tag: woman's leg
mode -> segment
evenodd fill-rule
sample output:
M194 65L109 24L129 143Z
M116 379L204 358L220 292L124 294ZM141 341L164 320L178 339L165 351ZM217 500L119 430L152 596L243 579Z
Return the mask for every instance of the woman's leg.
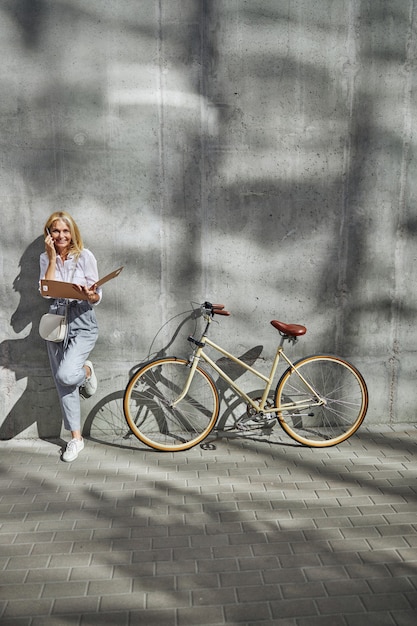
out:
M98 330L94 312L89 309L82 311L82 305L70 309L68 340L67 344L47 342L48 346L48 351L52 372L58 393L63 416L64 428L72 432L73 438L81 438L80 425L81 416L79 390L80 385L84 383L88 374L85 363L97 340Z
M64 424L65 428L73 433L80 434L80 417L81 419L79 387L85 382L87 375L85 363L96 342L97 337L95 333L83 334L79 333L75 338L70 340L57 371L56 378L59 388L59 392L64 415Z

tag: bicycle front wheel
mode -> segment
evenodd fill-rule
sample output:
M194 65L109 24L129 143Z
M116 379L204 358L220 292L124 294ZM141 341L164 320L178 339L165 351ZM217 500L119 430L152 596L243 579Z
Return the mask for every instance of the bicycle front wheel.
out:
M327 447L341 443L355 433L364 419L368 405L368 393L365 381L359 371L347 361L335 356L317 355L301 359L285 371L277 385L275 400L275 406L280 408L277 413L280 424L286 433L298 442L311 447ZM316 393L321 400L317 400Z
M219 396L214 381L203 369L197 367L189 389L185 397L172 408L171 403L178 397L184 388L190 372L187 360L174 358L160 359L149 363L140 369L129 381L124 395L123 406L126 420L134 435L145 444L155 449L165 451L177 451L189 449L203 440L210 433L216 422L219 411Z

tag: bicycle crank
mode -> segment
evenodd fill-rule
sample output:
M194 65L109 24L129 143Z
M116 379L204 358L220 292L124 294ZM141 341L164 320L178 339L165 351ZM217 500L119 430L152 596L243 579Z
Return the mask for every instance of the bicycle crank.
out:
M245 431L256 430L264 428L272 428L276 420L276 414L272 412L258 412L253 406L248 404L247 407L246 416L242 416L236 423L236 427L240 430ZM267 400L265 408L272 407L273 403ZM260 403L261 398L258 398L253 401Z

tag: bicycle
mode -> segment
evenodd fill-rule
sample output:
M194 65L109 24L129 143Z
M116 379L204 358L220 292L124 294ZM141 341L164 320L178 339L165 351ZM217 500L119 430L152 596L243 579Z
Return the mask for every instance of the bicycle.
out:
M329 447L343 442L355 433L365 418L368 406L368 390L364 379L358 369L344 359L333 355L314 355L305 357L293 363L283 351L284 342L294 343L308 331L305 326L272 320L271 324L279 333L281 337L269 374L265 375L215 343L207 336L210 325L215 315L229 316L223 305L206 302L200 305L205 327L199 340L190 335L187 340L194 346L192 355L188 359L173 357L158 358L147 363L132 376L124 392L123 411L130 430L144 444L161 451L179 451L188 449L204 441L216 425L220 408L219 391L211 375L200 365L205 362L247 403L246 414L238 419L236 426L239 430L268 429L278 423L289 436L300 444L312 447ZM211 348L263 381L265 385L260 398L252 398L205 352L206 346ZM288 366L278 381L273 401L269 395L281 357Z

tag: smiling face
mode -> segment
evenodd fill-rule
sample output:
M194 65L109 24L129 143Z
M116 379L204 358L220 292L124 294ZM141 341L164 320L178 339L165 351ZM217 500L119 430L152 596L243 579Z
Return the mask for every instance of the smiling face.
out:
M83 249L83 242L79 228L71 215L63 211L56 211L48 218L43 230L45 240L49 233L52 237L56 252L64 259L70 254L78 258Z
M49 230L54 241L55 248L57 252L57 254L62 255L69 251L72 238L70 228L66 222L60 219L53 221Z

